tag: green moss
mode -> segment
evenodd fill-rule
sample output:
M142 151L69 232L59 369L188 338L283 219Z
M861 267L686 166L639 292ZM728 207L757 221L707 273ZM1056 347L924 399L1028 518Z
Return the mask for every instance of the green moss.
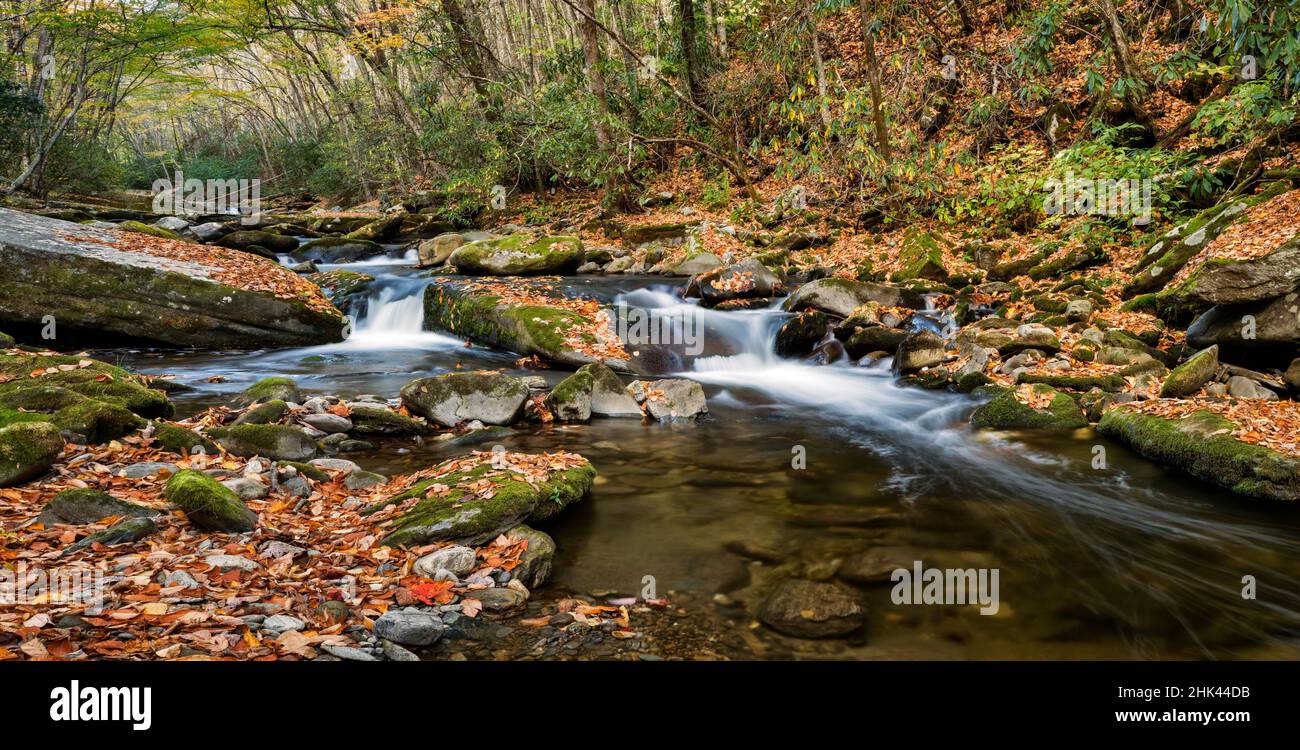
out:
M44 508L37 520L48 525L54 523L82 524L91 523L113 516L142 517L151 517L159 515L158 511L148 507L119 499L100 490L88 488L75 488L59 492Z
M15 339L11 336L3 332L0 332L0 349L7 349L13 347L15 344Z
M1119 392L1125 389L1126 381L1121 375L1115 374L1100 376L1040 375L1029 374L1021 372L1016 381L1020 383L1045 384L1053 388L1077 391L1087 391L1093 388L1098 388L1110 392Z
M237 419L236 424L270 424L277 423L287 412L288 408L284 400L272 399L251 408Z
M462 273L494 275L529 275L567 273L577 268L583 262L582 241L575 236L552 236L535 240L529 235L520 233L505 237L472 242L462 246L452 253L447 262Z
M87 400L62 409L55 413L51 420L58 428L84 436L90 444L94 444L116 439L145 426L146 421L125 407L105 401Z
M305 460L314 457L319 449L319 445L298 428L290 425L244 424L230 427L214 427L207 430L207 434L218 442L229 453L242 457L260 456L276 460Z
M584 421L590 417L590 398L596 381L590 371L580 369L556 385L548 396L547 402L555 417L562 421Z
M1088 426L1088 422L1077 403L1067 395L1059 392L1045 384L1035 384L1032 391L1039 396L1051 396L1050 404L1045 409L1034 409L1018 400L1013 390L1006 390L972 413L971 423L975 428L1009 429L1031 428L1042 429L1075 429Z
M1234 423L1207 410L1201 410L1177 420L1167 419L1122 408L1107 411L1098 425L1099 433L1123 442L1145 457L1177 467L1198 478L1246 496L1279 500L1300 501L1300 461L1236 439L1230 434L1238 428Z
M393 411L378 407L353 406L350 411L350 418L354 426L353 432L357 434L402 435L417 435L429 432L430 428L424 423Z
M219 453L215 443L194 431L174 425L155 421L153 437L156 443L164 449L183 455L191 455L196 447L201 447L204 454L211 455Z
M311 282L321 287L332 301L341 300L346 297L366 291L374 280L373 276L343 269L337 269L326 272L312 274L306 277Z
M45 473L60 454L65 443L56 427L48 422L27 422L8 425L0 429L0 487L17 484Z
M0 393L0 406L16 409L44 412L53 412L87 400L87 397L59 386L43 385L32 385L31 387L19 388Z
M274 376L261 379L244 390L240 395L238 400L245 403L265 402L278 399L287 402L299 402L303 399L294 379L278 376Z
M174 475L168 482L164 490L164 497L184 511L190 522L204 529L216 531L243 532L250 531L257 526L258 517L234 492L202 472L190 470L183 470Z
M945 266L942 245L931 233L913 230L909 230L904 236L899 256L901 268L891 276L891 280L898 282L919 279L927 279L942 282L947 281L948 273Z
M423 499L394 523L393 529L381 543L391 546L410 546L448 539L470 542L485 540L525 520L542 520L557 513L569 504L582 498L590 488L596 473L591 464L555 473L535 487L517 478L513 473L490 477L498 489L491 499L479 499L456 486L463 482L473 482L502 472L487 463L471 469L421 481L406 491L390 498L370 511L414 497L421 497L435 483L453 488L445 497L438 495Z
M327 472L320 468L311 464L294 461L282 460L276 462L278 466L287 466L292 467L305 477L314 481L329 481L330 476Z
M177 233L160 227L149 225L139 221L131 220L119 223L118 228L125 231L145 234L155 237L177 241L182 239Z
M38 412L28 412L20 411L6 407L0 405L0 428L6 427L12 424L35 422L50 422L50 415Z
M110 546L137 542L155 531L157 527L152 518L144 517L135 517L126 519L108 528L92 534L70 546L63 554L65 554L95 545Z
M164 393L146 387L128 372L118 367L96 360L89 360L92 364L81 366L86 357L61 355L9 355L0 353L0 372L15 379L0 385L0 399L13 398L15 403L29 397L24 395L7 395L36 388L58 387L89 398L122 406L144 417L170 417L175 409ZM38 370L47 371L37 378L31 378L30 373ZM45 397L40 392L29 396L38 400Z

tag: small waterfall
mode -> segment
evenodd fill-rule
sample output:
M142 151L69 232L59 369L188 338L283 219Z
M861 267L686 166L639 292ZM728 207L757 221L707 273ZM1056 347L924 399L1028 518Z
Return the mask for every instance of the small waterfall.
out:
M419 278L385 277L374 282L379 288L371 294L360 317L355 321L351 336L341 345L355 349L410 348L449 348L463 345L459 339L425 330L423 297L427 281Z

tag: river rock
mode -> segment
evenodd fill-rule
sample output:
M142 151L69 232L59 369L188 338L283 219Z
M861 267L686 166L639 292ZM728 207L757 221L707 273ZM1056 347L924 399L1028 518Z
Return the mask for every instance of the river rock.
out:
M352 403L349 408L354 433L364 435L369 434L391 436L417 435L426 433L430 430L426 424L386 408L373 406L360 406Z
M1245 350L1274 350L1293 353L1296 346L1300 346L1300 292L1293 292L1275 299L1241 305L1215 306L1196 319L1187 331L1187 342L1193 346L1206 347L1218 344L1222 349Z
M1219 367L1218 354L1219 349L1216 345L1198 352L1181 365L1173 369L1166 378L1160 392L1161 398L1184 398L1194 394L1217 373Z
M298 242L296 238L259 230L238 230L222 237L217 244L223 247L249 252L256 246L271 251L273 258L275 253L289 253L298 248Z
M831 277L815 280L801 286L783 302L783 309L794 312L806 309L814 309L842 318L847 318L861 306L873 301L882 307L920 307L924 304L919 294L912 291L888 285Z
M971 417L971 425L977 428L1000 429L1076 429L1088 426L1088 420L1077 403L1069 396L1045 384L1027 386L1034 399L1044 402L1042 407L1032 406L1017 398L1017 389L1007 389L976 410Z
M369 222L358 228L344 235L344 239L353 240L363 240L375 242L380 242L392 238L398 234L403 224L407 219L407 214L399 212Z
M306 628L306 623L301 619L285 614L277 614L266 618L262 623L263 629L278 634L291 631L300 631Z
M185 512L190 522L203 529L212 531L239 532L251 531L258 524L258 515L246 506L234 492L202 472L185 470L173 475L164 489L164 497Z
M804 356L825 336L830 323L829 318L820 311L813 310L796 314L784 322L776 332L774 344L777 355L783 357Z
M1228 378L1227 386L1229 395L1235 398L1271 400L1278 400L1277 394L1259 383L1253 379L1238 375L1234 375Z
M297 403L302 401L302 395L294 381L287 377L273 376L261 379L244 390L236 399L240 404L248 404L278 400Z
M348 239L340 237L330 237L311 240L294 249L289 255L296 260L330 264L351 263L361 259L385 255L384 247L375 242L361 239Z
M269 490L266 484L259 479L249 476L244 476L231 479L223 480L220 483L232 491L243 500L261 499L267 495Z
M381 543L390 546L412 546L448 540L471 546L491 539L525 521L541 521L558 513L566 506L581 499L591 488L596 472L590 463L551 473L546 481L530 484L510 472L492 479L499 484L495 493L490 499L477 498L460 485L476 481L494 470L489 463L420 481L363 512L367 514L411 498L421 498L411 509L391 523L391 530ZM425 493L434 483L450 487L450 492L425 497Z
M435 551L418 559L413 566L414 572L425 577L433 578L440 571L448 571L460 578L474 570L477 565L477 556L474 549L460 545L453 545Z
M109 546L136 542L157 530L154 520L148 517L133 517L121 521L108 528L92 534L72 545L66 550L64 554L95 545Z
M910 335L900 343L893 364L894 372L900 374L912 373L941 364L945 356L943 339L930 331L921 331Z
M422 242L417 246L418 266L424 268L444 265L453 252L466 244L466 239L463 234L451 232L442 234Z
M442 637L445 627L440 618L432 613L413 610L389 610L374 621L374 632L376 636L406 646L430 646Z
M865 611L851 590L834 583L819 583L796 579L788 579L777 584L759 608L758 617L763 623L784 634L801 638L817 638L845 636L861 628L865 621Z
M482 603L483 611L496 615L506 615L523 608L528 598L527 594L514 588L499 587L469 591L465 596L466 599L476 599Z
M354 426L351 420L346 417L330 413L307 414L300 418L303 423L326 434L345 433L350 432Z
M1204 409L1178 419L1168 419L1119 406L1106 412L1097 427L1099 433L1124 443L1146 458L1176 467L1204 481L1216 484L1239 494L1260 499L1291 501L1300 500L1300 460L1257 445L1246 443L1232 436L1239 426L1229 420Z
M723 265L723 261L711 252L700 252L690 256L672 268L672 274L682 276L694 276L711 271Z
M57 427L47 422L19 422L0 429L0 487L15 485L37 477L47 472L61 453L64 441Z
M1300 358L1295 358L1284 373L1284 380L1294 393L1300 394Z
M734 264L695 275L688 283L684 293L688 297L699 297L706 306L711 307L730 300L773 297L782 287L781 281L773 272L756 259L749 258Z
M884 547L866 550L846 557L836 572L838 577L854 585L865 586L884 584L890 582L894 571L900 569L912 570L914 561L918 558L916 552L908 548L898 547Z
M102 491L87 488L85 489L70 489L59 492L45 507L37 518L38 522L49 526L57 523L78 525L93 523L112 516L143 517L156 517L160 511L142 505L122 500Z
M262 264L235 251L211 246L188 245L200 251L185 260L149 253L149 243L126 242L122 234L0 208L0 264L10 271L0 289L0 323L14 322L37 327L52 309L58 312L59 331L95 337L111 334L172 346L219 348L260 348L268 346L302 346L334 342L342 339L343 317L319 296L312 304L313 287L284 299L269 292L240 288L216 279L223 262ZM294 290L303 282L295 274L269 262L257 272Z
M582 243L578 238L570 236L555 236L537 239L526 233L519 233L505 237L472 242L455 249L446 261L462 274L471 275L523 276L565 274L574 271L583 262Z
M243 457L259 456L273 460L306 461L313 458L319 450L318 444L300 429L290 425L239 425L230 427L208 427L207 434L213 438L229 453Z
M699 383L684 379L664 379L653 381L636 381L631 388L633 396L645 404L651 416L662 422L695 420L700 415L709 413L703 390Z
M555 542L548 534L524 525L519 525L506 532L507 537L521 537L529 543L519 559L519 563L511 572L512 576L529 589L533 589L544 584L549 578L556 549Z
M592 332L600 327L596 321L558 305L507 302L487 291L451 282L430 284L425 290L425 328L452 332L480 344L498 347L525 355L534 355L554 363L578 367L595 361L626 369L627 359L614 357L603 358L584 351L582 345L571 343L576 340L588 344L598 343ZM559 297L558 292L544 288L533 289L536 297Z
M518 419L529 394L527 386L518 378L498 373L455 373L412 381L401 390L402 403L409 411L445 426L451 427L463 422L477 421L492 425L509 425Z
M251 407L235 420L234 425L253 424L270 424L277 423L288 412L288 407L285 401L278 399L263 402Z

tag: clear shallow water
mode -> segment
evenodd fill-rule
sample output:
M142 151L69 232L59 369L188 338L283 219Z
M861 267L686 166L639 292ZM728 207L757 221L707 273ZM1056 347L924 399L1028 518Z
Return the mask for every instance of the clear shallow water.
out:
M682 303L662 278L579 277L564 280L565 290L651 312L702 334L702 349L689 354L686 346L641 347L640 364L705 383L712 417L695 425L644 425L635 420L598 420L586 425L524 429L500 442L515 450L572 449L590 458L601 472L593 496L545 526L558 543L554 585L578 591L637 594L646 575L654 576L658 593L703 603L716 592L743 593L754 568L723 547L734 540L779 550L813 571L859 551L889 546L934 566L998 568L1001 614L982 618L970 606L893 606L888 585L867 590L870 621L866 637L838 647L835 656L852 658L1300 658L1300 514L1295 509L1241 500L1144 460L1086 430L1056 435L973 433L964 424L973 403L967 396L898 387L885 369L785 361L770 354L772 334L782 315L774 310L721 313ZM411 379L458 369L492 368L515 372L516 355L477 347L449 335L424 330L420 296L427 281L399 261L347 264L348 268L377 276L366 311L345 343L301 349L237 353L101 352L138 371L171 375L199 390L174 397L184 414L222 402L262 376L289 375L311 392L392 397ZM368 469L391 473L417 470L462 450L435 442L387 441L352 457ZM1258 579L1258 599L1242 599L1242 576ZM1106 448L1107 469L1091 468L1097 444ZM564 371L527 371L558 383ZM791 466L796 450L806 455L806 468ZM752 614L735 617L742 628Z

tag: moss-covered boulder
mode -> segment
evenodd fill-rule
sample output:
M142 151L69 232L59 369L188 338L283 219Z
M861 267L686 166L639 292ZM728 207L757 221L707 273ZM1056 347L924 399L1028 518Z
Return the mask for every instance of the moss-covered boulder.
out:
M971 417L971 425L976 428L995 429L1043 429L1056 430L1081 428L1088 426L1088 420L1075 400L1045 384L1032 384L1002 391L976 410Z
M204 454L211 455L218 453L218 446L206 437L188 428L161 422L153 422L153 440L161 447L172 452L184 455L190 455L200 452Z
M411 412L447 427L476 420L489 425L509 425L519 418L529 394L528 387L521 379L499 373L469 372L417 379L401 389L402 404Z
M144 234L164 239L179 241L181 238L176 232L157 226L150 225L136 220L128 220L120 223L117 227L124 231Z
M1194 394L1215 375L1219 367L1218 346L1212 346L1195 354L1184 363L1173 369L1165 379L1160 392L1161 398L1184 398Z
M408 216L404 213L397 213L389 216L374 220L344 235L344 239L351 240L361 240L375 242L381 242L397 235L401 230L403 223Z
M0 322L39 328L50 311L57 311L60 340L104 340L115 337L174 346L206 348L252 348L321 344L341 340L344 319L313 285L284 268L230 249L149 238L0 209L0 265L6 269L4 284L0 284Z
M882 307L895 307L902 306L919 308L924 305L920 295L908 289L882 284L831 277L812 281L801 286L782 303L783 310L794 312L810 309L817 310L842 318L847 318L860 306L873 302Z
M54 414L51 421L62 430L83 436L91 444L106 442L121 437L145 426L147 421L123 406L105 401L88 400L62 409Z
M36 520L48 526L56 523L67 524L89 524L114 516L139 517L153 517L159 515L159 511L152 508L120 499L100 490L86 488L65 490L59 493L47 504Z
M175 408L162 392L148 388L126 370L98 360L80 356L18 352L0 352L0 376L0 402L6 406L50 412L79 402L66 394L71 392L90 399L115 404L144 417L170 417Z
M299 244L296 238L260 230L239 230L226 235L216 242L220 246L247 252L254 246L264 248L274 253L287 254L297 249Z
M164 490L164 497L183 511L190 522L205 530L227 532L246 532L254 529L258 522L258 515L246 506L236 493L209 476L199 471L183 470L172 476Z
M380 407L360 406L351 406L349 417L353 424L353 433L360 434L395 436L404 436L424 434L431 431L429 426L425 423L394 411Z
M214 427L207 430L207 435L216 440L225 451L234 455L244 457L260 456L274 460L307 461L316 456L320 448L319 444L298 427L289 425L246 424L229 427Z
M505 532L509 538L521 538L527 541L526 547L520 556L518 564L511 572L513 578L518 580L530 590L543 585L549 578L556 549L555 542L548 534L525 525L519 525Z
M290 378L279 376L272 376L261 379L244 390L236 399L239 403L248 404L278 400L286 402L301 403L302 395L295 381Z
M10 335L0 331L0 349L7 349L15 346L15 339Z
M691 421L708 413L706 397L702 387L699 383L691 380L674 378L651 381L635 381L629 389L636 399L644 404L650 416L662 422L680 422Z
M1206 408L1177 419L1171 419L1120 406L1111 410L1102 417L1097 429L1103 435L1118 440L1149 459L1176 467L1204 481L1210 482L1242 495L1264 499L1290 501L1300 500L1300 459L1280 454L1270 449L1241 441L1232 435L1239 426Z
M696 221L657 223L626 227L622 228L621 239L629 248L636 248L654 242L664 242L668 243L679 242L685 239L692 229L699 226L700 222Z
M546 480L530 484L523 475L509 468L494 468L490 462L448 474L439 474L419 482L403 492L387 499L373 510L413 498L423 498L392 523L382 543L391 546L413 546L448 540L466 544L477 544L492 538L524 522L535 522L549 518L586 495L594 480L597 471L590 463L550 473ZM483 498L473 491L485 479L496 485L491 497Z
M273 424L279 422L284 417L288 410L286 402L278 398L255 405L235 420L235 425L250 424Z
M57 427L45 421L15 423L0 429L0 487L14 485L39 476L48 471L60 454L64 445L64 441Z
M891 275L891 280L897 282L922 279L946 283L950 277L945 265L943 246L938 238L930 233L917 230L910 230L905 233L899 255L900 269Z
M562 306L558 299L556 305L512 301L488 288L450 283L432 283L426 289L424 299L426 328L451 332L479 344L493 346L526 355L534 355L552 362L576 367L597 361L620 368L628 366L625 355L612 353L606 356L600 336L609 327L588 316ZM535 297L546 297L548 292L539 289Z
M333 264L354 262L360 259L384 255L386 250L378 243L367 240L339 238L335 237L314 239L299 246L290 253L292 258L299 261L310 261Z
M595 380L588 371L579 370L557 384L548 395L546 403L555 419L565 422L585 422L591 418L591 395Z
M133 517L121 521L106 529L94 533L84 538L67 548L63 554L74 552L84 548L89 548L97 545L110 546L133 543L139 541L158 529L152 517Z
M459 247L448 258L447 263L464 275L513 276L550 275L572 273L583 262L582 241L572 236L554 236L537 239L526 233L518 233L509 236L472 242Z

